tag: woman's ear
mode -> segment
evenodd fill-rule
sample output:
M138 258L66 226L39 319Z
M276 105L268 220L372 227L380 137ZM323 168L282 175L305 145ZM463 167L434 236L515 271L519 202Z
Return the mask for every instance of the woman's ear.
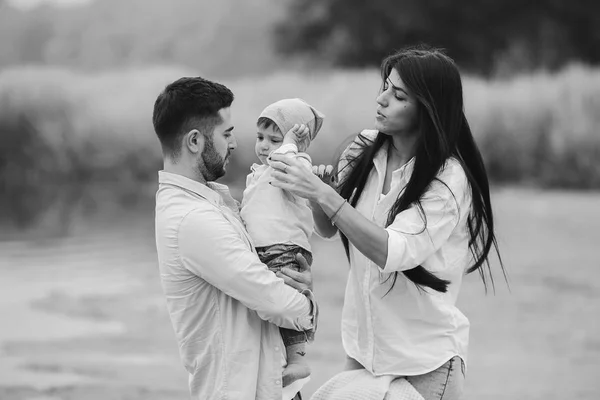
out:
M185 134L184 139L183 145L192 153L196 154L197 153L202 152L204 145L204 136L196 129L194 129Z

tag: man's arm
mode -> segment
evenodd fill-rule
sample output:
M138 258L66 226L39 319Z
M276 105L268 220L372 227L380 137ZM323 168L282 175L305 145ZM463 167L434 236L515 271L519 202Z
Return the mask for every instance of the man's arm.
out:
M183 266L193 273L258 313L261 318L281 327L298 330L308 330L314 327L314 317L317 311L311 292L306 290L303 294L288 286L262 263L255 253L251 251L232 225L217 209L198 210L191 211L184 219L177 233Z

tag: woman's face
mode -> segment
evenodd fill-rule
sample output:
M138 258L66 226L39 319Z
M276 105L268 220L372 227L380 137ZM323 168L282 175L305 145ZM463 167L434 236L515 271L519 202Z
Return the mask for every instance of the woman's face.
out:
M383 86L383 89L377 99L377 108L375 124L375 129L386 134L394 134L398 133L407 134L414 134L417 130L417 114L418 104L416 99L408 90L396 70L392 69Z

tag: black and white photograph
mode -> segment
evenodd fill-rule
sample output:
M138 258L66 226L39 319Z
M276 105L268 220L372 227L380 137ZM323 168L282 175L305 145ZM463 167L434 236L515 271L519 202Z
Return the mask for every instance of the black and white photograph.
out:
M596 0L344 0L0 0L0 400L600 400L600 192L600 2Z

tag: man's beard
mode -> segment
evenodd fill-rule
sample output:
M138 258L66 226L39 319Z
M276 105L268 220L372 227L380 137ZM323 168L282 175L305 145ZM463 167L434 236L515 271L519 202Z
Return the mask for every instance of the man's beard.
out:
M206 181L214 181L225 175L225 163L229 155L229 150L224 158L219 155L214 146L212 138L210 140L206 140L204 149L201 155L202 161L198 166L202 174Z

